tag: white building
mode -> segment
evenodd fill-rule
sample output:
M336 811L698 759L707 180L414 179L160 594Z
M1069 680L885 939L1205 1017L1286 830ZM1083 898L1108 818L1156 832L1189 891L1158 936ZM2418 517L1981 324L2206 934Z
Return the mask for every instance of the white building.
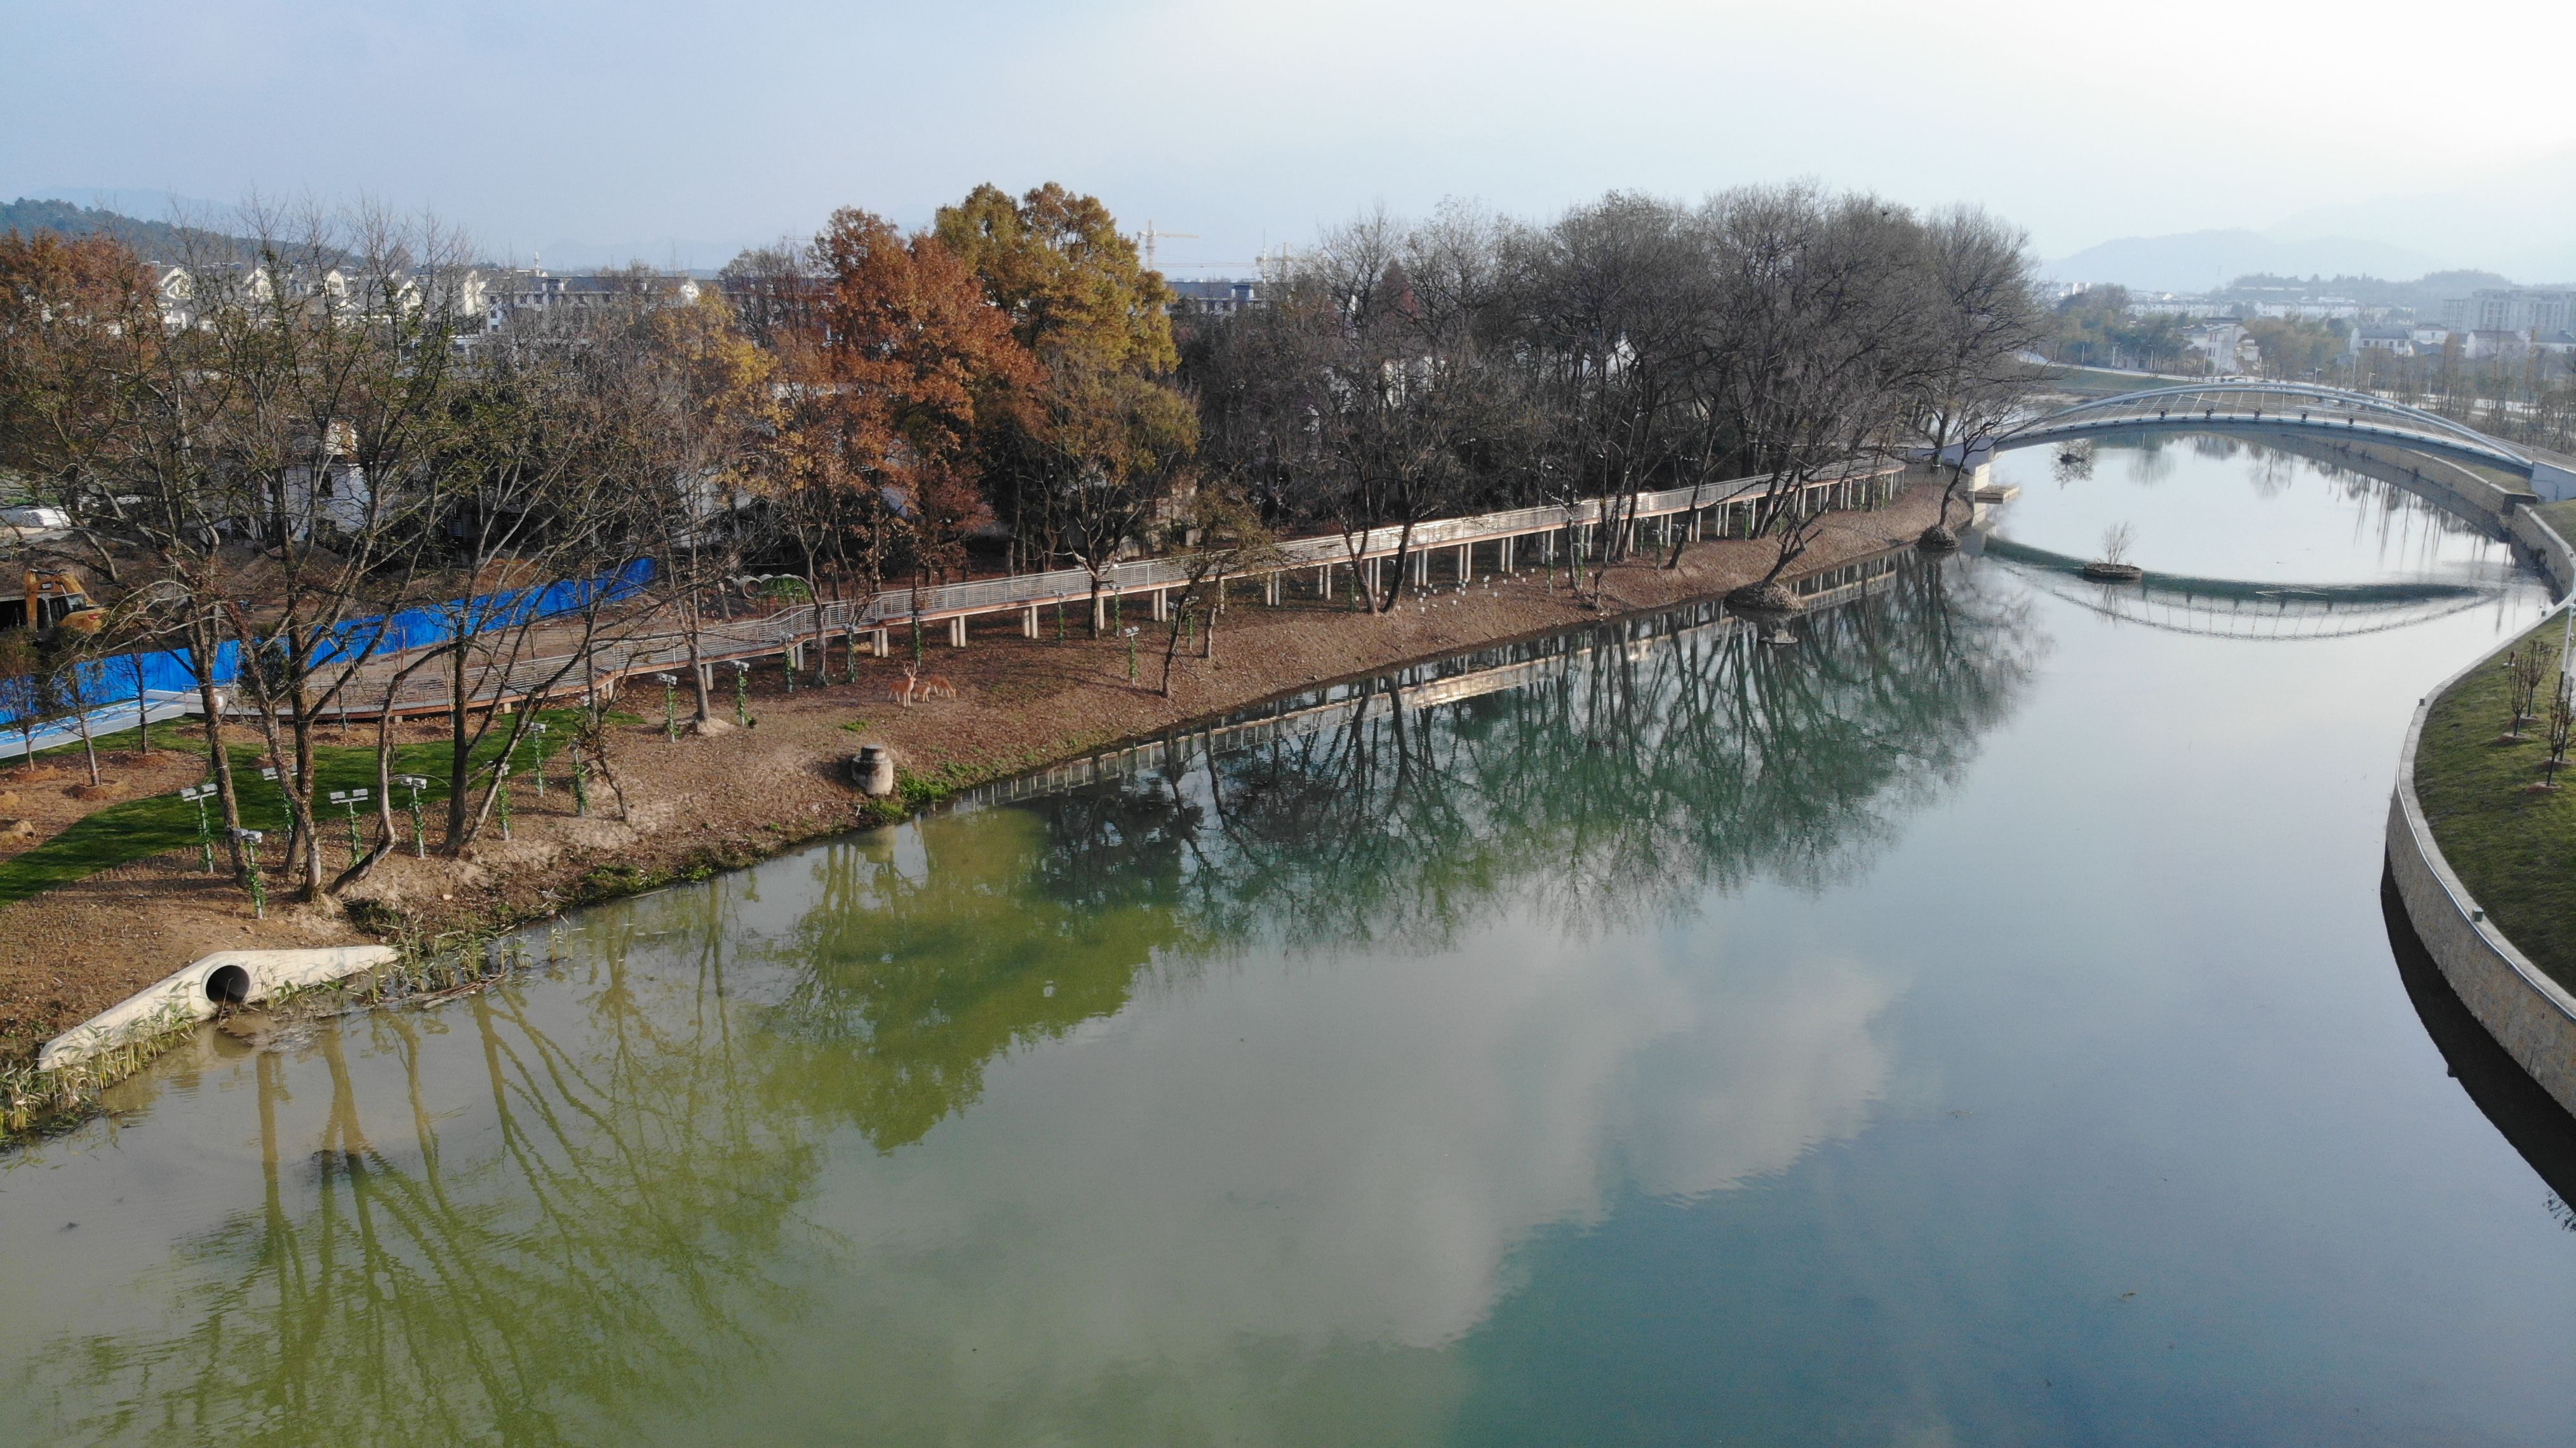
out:
M2450 329L2471 332L2556 332L2576 329L2576 312L2570 309L2576 302L2576 292L2564 289L2479 289L2466 298L2444 300L2442 320Z
M2249 371L2260 365L2260 348L2244 327L2233 322L2217 322L2188 330L2185 335L2187 349L2212 373L2235 373Z
M567 308L578 310L595 309L615 301L643 296L668 304L692 304L701 296L701 283L684 273L620 272L556 275L539 268L507 270L476 279L488 329L497 329L513 315Z

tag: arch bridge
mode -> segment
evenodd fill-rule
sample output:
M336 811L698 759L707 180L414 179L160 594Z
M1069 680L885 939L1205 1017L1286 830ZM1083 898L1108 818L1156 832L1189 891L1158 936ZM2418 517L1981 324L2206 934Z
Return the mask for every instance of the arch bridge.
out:
M2088 401L2020 424L1993 437L1989 448L1996 451L2143 427L2292 429L2432 450L2485 465L2530 481L2534 491L2547 498L2576 497L2576 473L2536 457L2520 448L2430 412L2365 393L2298 382L2233 380L2159 387Z

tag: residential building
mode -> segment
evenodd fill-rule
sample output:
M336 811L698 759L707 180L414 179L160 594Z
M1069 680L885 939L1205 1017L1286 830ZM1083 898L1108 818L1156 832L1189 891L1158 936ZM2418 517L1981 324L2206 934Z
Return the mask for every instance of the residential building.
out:
M595 309L622 298L650 295L669 303L693 304L701 294L700 283L685 273L627 271L557 275L538 268L504 270L477 280L488 328L496 330L513 315L563 308Z
M2522 330L2474 329L2462 334L2462 357L2474 361L2495 360L2518 361L2529 354L2531 333Z
M1263 300L1260 282L1250 279L1212 279L1206 280L1168 282L1177 295L1172 310L1178 313L1198 315L1228 315L1260 305Z
M2261 358L2259 346L2243 326L2232 322L2218 322L2190 329L2185 335L2186 348L2210 373L2224 374L2251 371L2259 366Z
M2453 330L2476 332L2528 332L2536 329L2549 332L2576 329L2576 314L2571 314L2571 304L2576 304L2576 292L2565 289L2479 289L2466 298L2444 300L2442 321Z

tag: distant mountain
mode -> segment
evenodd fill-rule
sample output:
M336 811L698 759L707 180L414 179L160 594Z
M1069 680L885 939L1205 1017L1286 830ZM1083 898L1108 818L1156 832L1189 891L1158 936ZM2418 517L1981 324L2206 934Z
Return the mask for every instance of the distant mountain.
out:
M231 208L210 201L154 188L53 187L26 193L24 199L71 202L81 206L133 216L150 215L166 218L202 218L220 215Z
M2491 268L2532 284L2576 282L2576 149L2502 170L2443 191L2371 198L2305 210L2268 229L2265 235L2288 243L2325 235L2367 236L2438 257L2443 265Z
M2504 276L2532 285L2576 283L2576 150L2568 150L2498 171L2437 192L2369 197L2307 209L2261 231L2241 229L2118 239L2045 264L2043 274L2055 280L2112 282L2148 290L2207 291L2241 275L2260 272L2298 277L2348 275L2409 278L2444 269L2477 269L2486 285L2503 285Z
M2234 229L2113 240L2044 264L2041 275L2056 281L2115 283L2139 290L2189 292L2215 291L2241 275L2264 273L2295 276L2353 274L2411 278L2436 269L2441 263L2426 253L2385 243L2337 235L2288 240L2250 230Z
M121 240L147 259L168 260L205 247L209 243L231 248L242 245L236 239L138 218L58 199L21 198L0 205L0 232L49 230L70 238L104 232Z

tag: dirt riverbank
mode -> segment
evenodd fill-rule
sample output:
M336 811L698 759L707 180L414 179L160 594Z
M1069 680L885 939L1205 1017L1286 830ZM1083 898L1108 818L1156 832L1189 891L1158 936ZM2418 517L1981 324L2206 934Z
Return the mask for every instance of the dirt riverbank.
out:
M1184 650L1167 700L1158 693L1163 629L1139 617L1138 683L1129 684L1126 641L1081 637L1022 640L1015 617L981 621L962 652L931 643L924 669L953 683L957 697L903 706L891 700L904 660L862 660L861 681L783 693L776 663L761 665L749 704L756 726L672 743L662 733L659 689L629 690L619 707L652 717L617 734L610 754L629 808L622 822L599 790L596 818L576 818L561 780L541 800L517 793L512 841L489 837L463 859L391 857L351 894L367 906L273 904L269 920L256 921L240 891L196 872L194 856L162 856L105 872L0 909L0 1061L23 1060L51 1036L211 950L365 941L350 913L428 934L539 918L580 902L754 861L795 843L884 818L846 782L842 762L863 743L888 744L909 777L957 785L1001 777L1319 682L1516 637L1717 595L1760 575L1770 544L1719 540L1690 546L1676 571L1642 558L1611 571L1601 612L1548 588L1540 569L1480 580L1462 593L1438 573L1432 593L1376 618L1306 597L1265 608L1246 584L1222 618L1212 662ZM1934 516L1938 489L1918 485L1878 510L1835 515L1797 570L1807 574L1911 540ZM88 812L78 801L50 799L73 780L68 771L31 815L42 839ZM134 784L144 792L167 792L157 777Z

